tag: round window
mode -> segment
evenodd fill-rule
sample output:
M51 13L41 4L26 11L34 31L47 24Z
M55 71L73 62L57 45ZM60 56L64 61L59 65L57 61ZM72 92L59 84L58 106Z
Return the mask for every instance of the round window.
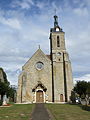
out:
M39 70L43 69L44 65L43 63L39 61L39 62L36 63L36 68Z

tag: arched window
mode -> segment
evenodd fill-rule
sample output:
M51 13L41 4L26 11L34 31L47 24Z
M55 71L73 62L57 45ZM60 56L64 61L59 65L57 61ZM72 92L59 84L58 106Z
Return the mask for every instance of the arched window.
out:
M60 47L60 40L58 35L57 38L57 47Z

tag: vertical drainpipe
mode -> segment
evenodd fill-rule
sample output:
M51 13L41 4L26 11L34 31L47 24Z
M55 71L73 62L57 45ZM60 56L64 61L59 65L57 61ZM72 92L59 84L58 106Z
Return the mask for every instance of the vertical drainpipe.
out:
M51 33L50 35L50 40L51 50L51 54L50 52L51 56L51 60L52 72L52 102L54 102L54 78L53 65L53 60L52 47L52 42Z
M65 98L65 102L67 102L67 84L66 77L66 73L65 60L65 54L63 52L63 67L64 79L64 86Z

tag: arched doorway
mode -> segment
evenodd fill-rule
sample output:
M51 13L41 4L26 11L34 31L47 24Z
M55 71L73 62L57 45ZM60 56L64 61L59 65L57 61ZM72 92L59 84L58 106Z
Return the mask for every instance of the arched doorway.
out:
M43 91L39 90L36 92L36 102L44 102L44 98Z
M47 89L39 80L38 83L32 90L33 94L34 92L33 102L36 102L34 103L39 102L46 102L45 99L46 101L46 97L45 97Z

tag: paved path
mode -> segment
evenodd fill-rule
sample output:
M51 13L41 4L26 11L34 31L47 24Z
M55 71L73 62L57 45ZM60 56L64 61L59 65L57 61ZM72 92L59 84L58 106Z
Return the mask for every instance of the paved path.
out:
M32 120L49 120L49 115L46 109L47 108L45 108L43 103L39 103L37 104L36 104L35 108L32 114Z

